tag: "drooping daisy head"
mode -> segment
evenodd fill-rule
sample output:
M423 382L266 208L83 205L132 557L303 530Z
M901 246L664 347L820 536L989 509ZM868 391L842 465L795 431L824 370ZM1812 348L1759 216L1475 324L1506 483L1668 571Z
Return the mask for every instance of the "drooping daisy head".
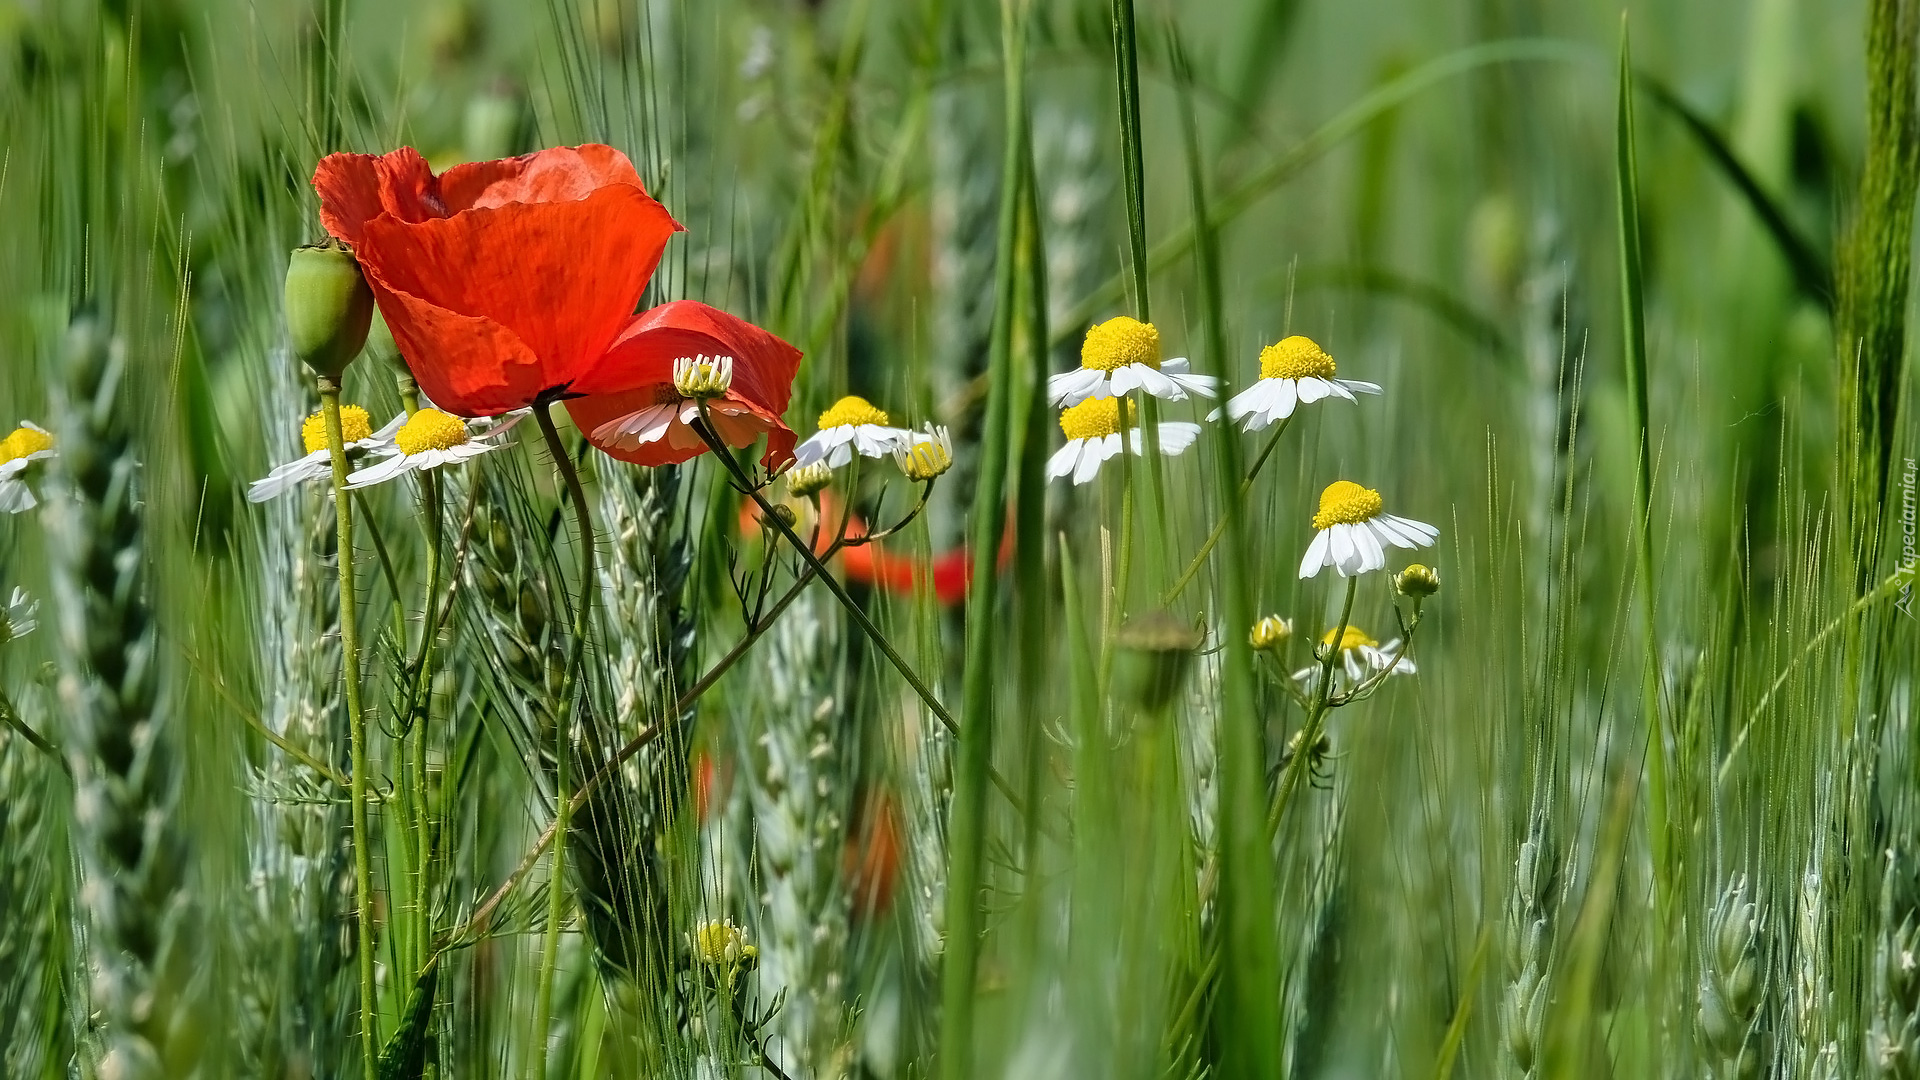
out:
M1322 648L1333 648L1337 659L1334 674L1337 688L1362 680L1371 674L1386 671L1395 674L1415 674L1417 669L1412 660L1405 656L1399 638L1382 643L1356 625L1349 624L1343 629L1330 629L1321 639ZM1310 687L1317 682L1321 666L1317 663L1293 673L1295 679Z
M1183 401L1190 394L1213 397L1215 381L1210 377L1190 373L1186 358L1162 359L1161 335L1153 325L1123 315L1091 326L1083 342L1080 367L1048 377L1048 399L1055 406L1072 406L1089 399L1124 396L1138 389L1158 398Z
M1328 486L1322 494L1312 523L1317 532L1300 566L1300 578L1314 577L1324 566L1331 566L1344 578L1385 567L1384 546L1410 548L1433 545L1439 530L1428 524L1384 513L1384 504L1379 492L1343 479Z
M1122 433L1120 397L1087 398L1063 410L1058 422L1068 442L1049 459L1047 470L1049 478L1072 477L1076 486L1092 480L1104 462L1126 450L1138 455L1145 453L1145 441L1138 425L1138 408L1132 400L1126 400L1126 432ZM1158 425L1159 448L1163 456L1176 456L1192 445L1199 435L1199 425L1185 422L1164 422Z
M464 420L433 408L421 408L395 431L381 461L352 473L346 486L357 489L388 481L410 472L434 469L443 465L460 463L507 445L497 440L528 414L524 411L517 411L475 433Z
M0 440L0 512L17 513L32 509L38 502L28 484L25 474L32 463L57 456L54 437L50 433L29 421L22 421L20 426Z
M911 442L912 431L892 426L889 415L863 397L851 395L844 397L819 415L817 432L795 447L795 460L800 466L824 462L836 469L850 463L854 451L866 457L878 458L888 456L897 448Z
M951 468L953 446L949 429L944 426L936 427L928 422L923 433L911 433L906 441L894 449L893 456L897 465L908 480L918 483L933 480Z
M1375 383L1337 378L1334 358L1308 337L1295 335L1263 348L1259 357L1260 379L1228 401L1224 413L1247 431L1258 430L1292 415L1298 404L1311 403L1332 396L1355 402L1355 393L1379 394L1382 388Z
M0 606L0 646L34 632L38 625L36 615L39 603L31 599L24 588L17 586L12 589L10 597L4 606Z

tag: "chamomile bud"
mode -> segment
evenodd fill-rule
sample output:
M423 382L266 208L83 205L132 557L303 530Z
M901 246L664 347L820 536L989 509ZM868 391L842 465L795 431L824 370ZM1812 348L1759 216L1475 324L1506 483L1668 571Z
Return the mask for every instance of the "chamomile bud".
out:
M1415 563L1408 566L1395 577L1395 587L1399 593L1419 601L1436 594L1440 587L1440 582L1436 571L1422 564Z
M290 341L294 354L318 375L337 381L367 341L375 300L352 252L343 244L330 239L320 244L297 248L291 253L285 284L284 302Z
M808 465L796 465L786 473L790 493L796 497L803 498L811 496L826 488L832 481L834 469L823 461Z
M713 966L729 965L757 959L758 949L749 942L743 929L728 920L713 920L701 924L692 934L692 948L695 956L701 963Z
M1290 621L1277 615L1268 615L1259 620L1250 631L1250 642L1256 651L1278 651L1292 635L1292 625Z

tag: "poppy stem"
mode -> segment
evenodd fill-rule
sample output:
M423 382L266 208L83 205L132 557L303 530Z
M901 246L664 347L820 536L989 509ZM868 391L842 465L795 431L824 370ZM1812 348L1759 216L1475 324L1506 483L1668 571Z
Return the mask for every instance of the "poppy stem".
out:
M914 669L897 651L885 635L827 568L809 544L795 533L733 457L730 449L715 435L708 419L708 407L703 399L699 404L701 422L693 427L733 477L742 491L759 505L763 514L818 575L865 636L869 638L940 722L956 737L961 733L958 723ZM1000 772L994 768L991 779L1019 812L1026 813L1025 802Z
M574 611L573 636L562 682L555 736L556 772L556 817L551 830L553 850L549 875L549 905L544 948L537 986L534 1025L536 1043L534 1076L546 1077L554 973L565 906L564 873L566 839L573 807L568 789L572 749L570 734L576 689L584 688L585 680L580 677L595 585L594 578L595 537L589 509L578 473L551 417L552 404L540 404L532 410L550 454L568 490L574 511L579 547L579 598Z
M350 750L351 836L354 864L356 949L358 959L363 1066L364 1080L375 1080L377 1072L378 1018L375 983L371 897L372 888L367 811L367 733L361 699L351 496L346 488L347 466L340 414L340 382L324 374L317 379L331 464L333 496L336 513L339 596L339 619L345 699L348 713Z
M1326 654L1321 660L1320 677L1313 706L1303 727L1300 743L1303 751L1314 744L1321 734L1332 693L1332 671L1338 660L1349 623L1358 583L1358 576L1348 578L1340 620L1326 648ZM1276 835L1288 805L1299 784L1304 767L1311 755L1302 751L1294 755L1283 774L1268 819L1269 838Z

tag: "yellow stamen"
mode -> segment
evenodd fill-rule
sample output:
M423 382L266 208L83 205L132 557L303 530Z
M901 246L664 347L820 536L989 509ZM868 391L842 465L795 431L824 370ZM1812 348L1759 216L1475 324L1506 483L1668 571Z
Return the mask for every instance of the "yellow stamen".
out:
M1343 652L1362 647L1377 647L1379 643L1360 629L1352 625L1348 625L1339 641L1338 650ZM1322 638L1322 645L1330 645L1334 644L1335 630L1329 630Z
M843 398L819 416L818 427L823 430L836 427L866 424L884 426L889 424L888 414L874 406L864 398L852 395Z
M1263 349L1260 355L1261 378L1266 379L1334 378L1336 367L1333 358L1306 336L1293 335Z
M1383 502L1378 491L1364 488L1353 481L1335 481L1324 490L1312 524L1316 530L1325 529L1337 524L1358 524L1372 519L1382 512Z
M1093 326L1087 331L1082 350L1082 367L1110 371L1129 364L1143 364L1158 370L1161 362L1160 335L1154 326L1126 316L1121 316Z
M1078 404L1063 409L1059 421L1062 431L1069 440L1093 438L1119 433L1119 398L1088 398ZM1130 399L1128 405L1129 426L1137 425L1137 408Z
M362 407L355 405L345 405L340 408L340 417L343 445L370 438L372 431L368 412ZM302 439L306 452L310 454L326 448L327 444L323 412L316 411L302 423Z
M409 456L431 449L445 450L470 442L470 437L464 421L433 408L421 408L395 434L395 446Z
M53 437L46 432L23 426L0 439L0 464L25 458L34 453L50 449L54 444Z

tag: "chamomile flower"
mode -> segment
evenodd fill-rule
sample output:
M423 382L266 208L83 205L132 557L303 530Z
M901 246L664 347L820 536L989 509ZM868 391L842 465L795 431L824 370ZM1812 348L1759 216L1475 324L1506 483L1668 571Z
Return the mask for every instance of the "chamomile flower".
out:
M495 441L526 416L526 410L515 411L477 432L471 430L468 422L434 408L421 408L395 431L389 445L380 451L382 459L349 475L347 487L358 489L385 482L409 473L463 462L508 444Z
M1132 401L1128 402L1128 429L1125 443L1120 432L1120 399L1113 397L1087 398L1062 410L1059 423L1068 442L1049 459L1046 472L1050 479L1071 476L1075 485L1085 484L1094 478L1105 461L1121 453L1124 444L1136 455L1145 454L1145 443ZM1165 456L1176 456L1196 442L1201 426L1188 422L1162 422L1158 427L1160 452Z
M862 456L877 458L888 456L898 447L909 445L915 435L909 430L891 426L888 415L860 396L846 396L819 416L817 432L797 445L794 452L797 466L807 466L823 461L835 469L849 464L856 449Z
M10 598L4 607L0 607L0 645L25 636L37 628L37 601L32 601L24 588L16 586L12 591Z
M1247 431L1258 430L1291 415L1298 404L1309 404L1327 397L1340 397L1356 402L1355 393L1379 394L1383 391L1377 383L1335 378L1336 363L1318 344L1303 336L1296 335L1264 348L1260 355L1260 379L1247 389L1228 400L1224 410L1226 416Z
M1073 406L1087 400L1124 396L1137 389L1154 397L1169 400L1184 400L1191 394L1212 398L1215 394L1216 379L1192 373L1185 358L1162 360L1160 335L1154 326L1122 315L1089 328L1083 344L1081 367L1048 378L1048 401L1055 406Z
M1349 624L1340 638L1337 648L1338 659L1334 671L1335 689L1343 689L1383 670L1399 676L1417 674L1415 663L1403 654L1400 640L1396 638L1383 643L1377 641L1359 628ZM1294 679L1310 690L1317 683L1321 665L1316 663L1293 673ZM1322 645L1334 646L1335 631L1330 630L1322 638Z
M944 426L936 427L930 423L925 426L925 433L909 433L908 440L893 449L894 460L907 479L917 483L931 480L943 474L951 468L953 447L949 429Z
M20 426L0 440L0 512L17 513L32 509L39 502L26 481L26 473L34 462L57 456L52 435L30 421L23 420Z
M1316 576L1323 567L1332 566L1342 578L1385 568L1384 546L1412 548L1432 545L1440 533L1433 525L1384 513L1380 493L1343 479L1325 488L1312 523L1317 532L1301 563L1299 575L1302 579Z
M327 443L323 412L316 411L302 422L301 436L306 455L273 467L267 476L250 484L246 497L249 502L260 503L308 482L323 481L331 478L331 459ZM377 431L371 430L369 413L358 405L347 405L340 408L340 422L344 448L350 461L363 457L370 452L390 447L394 436L407 419L404 414L398 415Z

